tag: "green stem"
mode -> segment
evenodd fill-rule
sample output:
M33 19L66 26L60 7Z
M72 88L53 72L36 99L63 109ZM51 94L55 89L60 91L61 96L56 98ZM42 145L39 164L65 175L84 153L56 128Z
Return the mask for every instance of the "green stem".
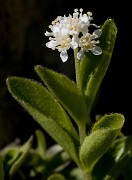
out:
M82 125L80 125L79 128L79 134L80 140L80 144L82 144L86 136L86 125L84 124Z
M91 174L87 173L85 175L85 180L92 180L92 178Z
M76 82L79 88L82 89L81 87L82 87L81 79L80 70L80 61L77 57L78 49L77 47L74 51L75 65L76 81Z

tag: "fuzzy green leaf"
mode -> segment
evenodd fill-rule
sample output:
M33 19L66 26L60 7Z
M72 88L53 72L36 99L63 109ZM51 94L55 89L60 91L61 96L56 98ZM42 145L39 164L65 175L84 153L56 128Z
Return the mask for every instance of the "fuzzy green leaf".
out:
M63 109L60 105L50 94L45 87L38 83L33 80L28 79L24 78L15 77L11 77L7 79L7 85L10 92L17 101L23 106L28 105L33 109L34 109L42 114L47 118L50 118L54 120L60 126L72 135L72 136L77 138L77 134L75 129L72 124L69 118Z
M91 52L86 53L85 57L82 60L80 64L80 72L82 80L81 79L82 85L82 89L85 90L85 94L87 99L87 105L90 112L91 109L93 104L99 88L104 77L108 68L112 55L117 33L117 28L114 21L111 19L107 19L109 20L106 20L102 27L102 34L99 40L100 40L100 46L102 49L102 54L98 56L93 55Z
M101 120L94 126L91 134L85 138L80 150L80 158L85 167L86 171L91 172L93 168L98 161L102 156L110 147L114 141L122 127L124 122L124 118L122 115L118 114L113 114L109 115L106 115L100 119L103 119ZM112 120L112 123L109 123L111 122ZM110 122L108 123L109 120ZM106 121L106 126L105 124Z
M111 114L107 114L101 117L98 121L98 122L95 123L92 129L92 131L96 131L96 130L104 128L108 128L112 129L119 130L123 127L124 121L124 116L121 114L117 113L113 113Z
M0 158L0 180L4 180L4 174L3 165L1 157Z
M17 101L26 109L28 113L32 115L32 116L44 129L48 134L66 150L71 156L73 160L77 163L79 163L78 156L78 152L79 141L77 138L76 132L64 110L63 109L58 103L49 93L43 86L36 82L35 81L24 78L10 77L7 82L8 88L10 92L16 100Z
M35 69L38 74L43 81L54 96L63 106L75 121L78 125L86 121L86 107L83 94L81 92L73 81L72 81L67 77L66 76L49 69L43 67L39 65L35 67Z

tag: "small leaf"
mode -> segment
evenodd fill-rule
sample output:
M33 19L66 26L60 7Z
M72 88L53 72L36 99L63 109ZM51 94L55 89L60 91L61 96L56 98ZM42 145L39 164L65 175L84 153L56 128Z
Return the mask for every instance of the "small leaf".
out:
M29 139L19 150L21 154L18 158L12 165L9 171L10 178L11 177L12 177L22 165L24 161L28 155L30 149L32 145L33 139L32 135Z
M95 123L92 129L92 131L95 131L99 129L105 128L109 128L117 130L120 130L122 127L124 123L124 116L121 114L117 113L113 113L111 114L107 114L99 118L101 119L97 120L99 121Z
M43 67L38 65L35 68L36 71L40 77L54 96L64 107L71 116L75 121L78 125L84 123L82 122L86 122L86 108L84 98L84 96L73 81L72 81L64 75L58 73L54 71Z
M1 152L1 154L3 161L5 173L6 175L7 173L11 167L13 163L17 160L21 153L20 152L18 147L14 147L8 146L4 148Z
M114 21L111 19L109 19L103 24L102 29L102 34L99 40L100 40L100 46L102 49L102 54L98 56L93 55L92 53L88 52L82 61L81 60L80 68L82 80L82 88L85 92L85 93L87 100L87 106L89 111L89 113L91 109L97 94L98 90L105 75L107 70L112 56L113 50L115 43L117 31L117 28Z
M124 122L124 118L122 115L118 114L113 114L109 115L106 115L100 119L103 119L101 120L96 124L94 126L91 134L85 138L80 150L80 158L85 167L86 171L91 172L96 163L97 163L102 156L110 147L113 143L118 134L122 127ZM108 124L107 122L109 121L110 121ZM113 122L111 123L110 123L111 121ZM105 121L106 122L106 126L105 123Z
M13 96L27 111L44 129L50 136L64 148L64 150L68 152L72 158L76 163L79 163L78 153L79 141L76 137L76 133L73 126L71 124L66 114L61 107L57 102L48 92L43 86L32 80L30 80L23 78L17 78L11 77L13 78L9 78L7 83L8 85L9 90Z
M47 180L65 180L64 176L63 176L60 174L54 174L50 176L50 178L49 176Z
M4 180L4 172L3 165L1 157L0 158L0 180Z
M46 158L45 157L46 149L46 142L45 137L42 131L38 130L36 130L35 134L36 132L37 142L38 146L37 144L37 150L42 159Z

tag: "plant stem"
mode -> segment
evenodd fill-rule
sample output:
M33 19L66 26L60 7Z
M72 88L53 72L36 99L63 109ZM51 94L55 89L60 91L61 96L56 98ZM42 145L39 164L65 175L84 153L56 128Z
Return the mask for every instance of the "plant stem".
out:
M79 126L79 134L80 140L80 144L82 144L86 136L86 126L87 125L83 124Z
M82 86L81 80L80 69L80 61L77 57L78 49L77 47L74 51L75 65L76 81L76 82L80 90L83 88L81 88Z
M85 180L92 180L92 178L91 174L87 173L85 175Z

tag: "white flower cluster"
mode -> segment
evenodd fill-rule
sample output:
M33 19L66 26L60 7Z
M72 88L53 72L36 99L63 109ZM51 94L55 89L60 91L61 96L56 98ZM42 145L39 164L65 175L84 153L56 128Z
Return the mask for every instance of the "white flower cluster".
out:
M60 53L60 56L63 62L67 61L68 57L67 49L72 48L74 51L74 49L79 48L79 50L77 54L77 57L80 61L84 55L84 52L92 51L91 52L96 55L100 55L102 53L102 49L98 46L96 45L100 43L99 42L98 38L100 37L102 31L99 28L99 26L90 23L93 18L92 19L92 14L91 12L87 12L87 14L83 14L83 9L77 10L79 9L75 9L73 15L74 16L70 15L67 18L64 14L64 17L60 16L59 16L51 23L53 24L48 27L51 29L51 33L46 31L45 35L48 36L50 41L46 43L46 45L47 47L52 49L53 50L57 49ZM91 26L91 25L97 28L91 35L89 31L89 26Z

